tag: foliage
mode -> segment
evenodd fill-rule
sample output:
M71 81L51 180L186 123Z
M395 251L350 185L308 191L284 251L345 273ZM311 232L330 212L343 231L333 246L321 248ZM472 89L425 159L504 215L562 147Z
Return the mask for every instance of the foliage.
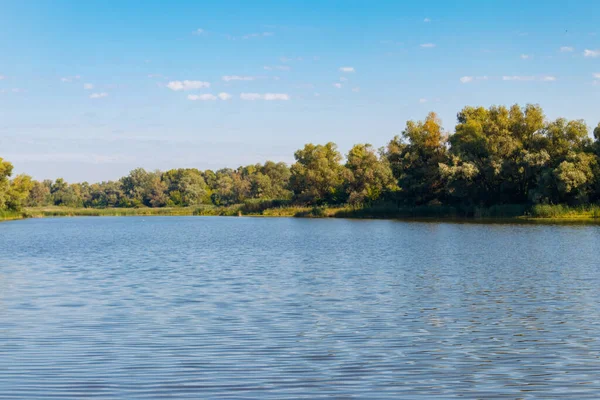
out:
M292 165L291 170L290 186L294 193L295 199L301 202L312 205L333 204L340 203L343 195L343 167L340 163L342 159L341 155L337 150L337 146L330 142L325 145L320 145L308 144L302 149L296 151L295 155L296 163Z
M529 213L534 216L569 215L573 213L596 214L594 205L600 203L600 123L591 133L583 121L560 118L549 121L538 105L514 106L465 107L458 114L454 133L446 134L436 113L429 113L423 121L408 121L403 131L378 152L370 144L357 144L349 150L344 160L334 143L306 145L294 153L295 162L291 167L274 161L213 171L190 168L173 169L165 172L136 168L120 180L97 183L68 183L63 179L36 181L25 175L12 176L13 166L0 158L0 212L19 212L24 206L48 209L47 213L71 213L75 210L94 215L112 215L114 209L121 209L123 213L135 213L134 208L141 213L181 212L187 215L220 215L385 216L434 216L507 217Z

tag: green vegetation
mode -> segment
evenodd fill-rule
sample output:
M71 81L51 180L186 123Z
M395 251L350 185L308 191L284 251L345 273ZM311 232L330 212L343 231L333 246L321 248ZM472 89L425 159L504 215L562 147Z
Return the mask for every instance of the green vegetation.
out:
M290 166L270 161L260 164L222 170L175 169L164 172L135 169L119 180L99 183L67 183L61 178L39 182L25 175L12 177L12 165L0 158L0 220L22 216L105 215L242 215L375 218L527 218L598 219L600 215L600 125L593 130L593 138L582 120L547 119L538 105L509 107L466 107L458 113L454 133L445 132L438 117L432 112L422 121L408 121L402 133L378 151L368 144L357 144L343 157L333 142L322 145L307 144L295 153L296 162Z

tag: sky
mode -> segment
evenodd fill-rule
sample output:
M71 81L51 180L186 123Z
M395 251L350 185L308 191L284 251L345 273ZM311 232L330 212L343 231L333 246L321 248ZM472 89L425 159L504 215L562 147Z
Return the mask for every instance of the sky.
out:
M184 167L214 170L272 160L293 163L293 152L307 143L335 142L343 154L355 143L370 143L378 148L402 132L407 120L423 119L431 110L439 114L447 131L452 133L458 111L467 105L482 106L540 103L549 118L584 119L591 128L600 122L600 3L596 0L560 1L451 1L253 0L170 0L100 0L0 0L0 157L13 162L16 173L27 173L37 179L64 177L68 182L115 180L137 167L162 170Z

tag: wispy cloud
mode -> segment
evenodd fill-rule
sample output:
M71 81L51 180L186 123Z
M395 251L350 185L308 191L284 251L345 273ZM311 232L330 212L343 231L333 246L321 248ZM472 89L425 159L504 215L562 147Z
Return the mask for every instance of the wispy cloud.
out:
M120 155L107 155L84 153L78 152L76 153L46 153L40 154L33 153L11 154L9 159L19 161L34 161L55 162L74 161L93 164L108 163L131 162L133 158Z
M205 29L199 28L192 32L193 35L201 35L205 33L207 31L203 30Z
M0 75L0 80L4 80L6 77L4 75Z
M226 82L235 81L252 81L256 79L255 77L249 76L239 76L235 75L233 76L224 76L223 75L222 80Z
M168 88L174 91L183 91L196 90L210 87L210 82L197 81L185 80L183 81L172 81L167 84Z
M380 43L383 44L389 44L398 45L402 45L405 43L401 42L397 42L392 40L381 40Z
M533 76L504 76L503 75L502 80L507 81L531 81L535 80L535 77Z
M532 58L532 56L527 54L521 54L520 58L526 60Z
M212 101L217 100L217 97L211 94L202 94L200 95L189 95L187 96L188 100L195 101Z
M430 18L426 18L422 21L425 23L430 23L431 21L431 19Z
M338 89L341 89L343 85L340 83L335 83L332 85Z
M291 67L286 65L280 65L276 66L264 66L263 69L266 70L270 71L272 70L287 71L291 70Z
M75 76L62 77L60 80L65 83L74 82L72 81L78 80L82 77L79 75L77 75Z
M575 49L573 47L567 46L561 46L559 50L564 53L567 52L573 52Z
M473 82L474 81L488 80L488 76L464 76L460 78L460 82L464 84Z
M267 93L263 94L257 93L240 93L240 99L250 101L262 100L269 101L285 101L290 100L290 96L288 94L278 93Z
M419 103L424 104L422 103L426 103L428 100L424 98L420 98L422 99L419 99Z
M600 73L594 73L593 76L595 78L600 79Z
M595 58L600 57L600 50L595 50L585 49L583 53L584 57L591 58Z
M12 88L10 89L0 89L0 93L24 93L25 91L24 89L18 88Z
M303 61L303 57L289 57L283 56L279 58L282 63L288 63L294 61Z
M342 72L347 73L353 73L355 72L355 68L353 67L341 67L338 69Z
M222 92L218 94L218 96L221 100L225 101L228 100L229 100L233 97L229 94L224 92Z
M86 90L90 90L94 89L94 85L90 83L85 83L83 86L84 89Z
M432 48L436 47L436 45L432 43L425 43L420 45L421 48Z
M360 92L360 87L355 87L351 90L354 92Z
M93 99L97 99L104 98L109 96L108 93L104 92L100 92L102 93L94 93L89 96L89 98Z
M267 37L274 36L274 33L272 32L262 32L260 33L254 33L243 35L241 38L244 40L255 38L263 37Z
M546 75L542 76L503 76L502 79L504 81L537 81L552 82L557 80L558 79L554 76Z

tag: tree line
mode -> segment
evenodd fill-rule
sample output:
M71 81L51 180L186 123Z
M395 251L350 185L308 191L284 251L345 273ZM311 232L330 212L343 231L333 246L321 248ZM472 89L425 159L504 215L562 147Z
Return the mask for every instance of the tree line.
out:
M104 208L115 207L185 207L203 205L225 206L253 201L279 201L279 203L319 206L349 204L356 207L367 207L379 202L393 203L398 206L428 206L445 205L469 207L485 207L510 204L555 204L582 205L600 202L600 123L593 131L593 140L584 121L563 119L548 120L539 105L515 106L508 108L503 106L481 107L466 107L458 113L454 133L446 134L436 113L430 113L423 121L408 121L404 130L384 147L377 149L368 144L357 144L343 157L333 142L322 145L308 144L294 153L296 162L290 166L270 161L260 164L216 170L174 169L165 172L136 169L120 180L97 183L67 183L62 179L37 181L24 174L12 178L12 165L0 158L0 209L19 210L24 207L57 206Z

